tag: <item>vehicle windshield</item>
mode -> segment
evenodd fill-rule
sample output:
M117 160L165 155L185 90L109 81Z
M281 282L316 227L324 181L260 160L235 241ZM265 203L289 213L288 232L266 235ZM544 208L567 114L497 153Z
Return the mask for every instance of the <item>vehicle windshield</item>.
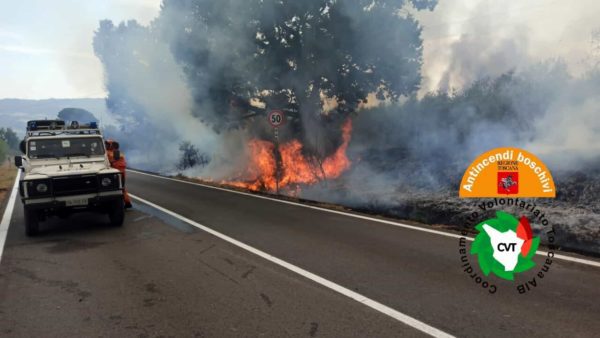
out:
M88 137L84 138L67 138L45 139L40 139L30 140L28 143L28 157L34 159L76 157L87 157L104 155L104 149L102 139L98 137Z

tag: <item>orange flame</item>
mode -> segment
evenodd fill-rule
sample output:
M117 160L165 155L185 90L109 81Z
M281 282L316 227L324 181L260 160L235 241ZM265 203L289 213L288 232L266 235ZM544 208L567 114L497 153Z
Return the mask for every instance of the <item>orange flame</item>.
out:
M314 157L306 157L302 152L303 145L296 139L280 145L278 150L281 160L279 180L277 176L277 161L275 155L275 145L271 142L255 139L250 141L248 145L250 160L245 172L238 181L225 181L221 183L255 191L274 191L285 187L298 191L298 185L310 185L322 180L337 178L350 167L351 163L346 154L347 149L351 138L352 126L351 120L347 120L342 127L342 144L333 154L321 161Z

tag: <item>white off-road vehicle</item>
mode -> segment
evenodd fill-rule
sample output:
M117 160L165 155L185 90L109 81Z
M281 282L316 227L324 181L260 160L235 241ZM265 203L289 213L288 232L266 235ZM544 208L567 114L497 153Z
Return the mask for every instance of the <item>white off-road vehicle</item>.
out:
M21 143L22 156L15 156L15 165L22 169L19 189L24 208L26 235L31 236L38 234L40 222L53 215L65 218L74 212L89 211L97 211L108 215L112 226L122 226L124 219L123 182L121 173L110 166L106 152L104 139L96 123L84 125L74 122L67 126L65 122L60 120L28 121L26 137ZM114 156L118 159L119 153L115 152Z

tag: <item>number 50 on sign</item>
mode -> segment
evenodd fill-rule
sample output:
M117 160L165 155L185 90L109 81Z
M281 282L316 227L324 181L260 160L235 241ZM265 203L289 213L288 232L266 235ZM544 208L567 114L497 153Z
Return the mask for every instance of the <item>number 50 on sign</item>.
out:
M268 115L268 121L271 125L273 127L278 127L282 125L285 121L285 117L283 111L279 110L272 110Z

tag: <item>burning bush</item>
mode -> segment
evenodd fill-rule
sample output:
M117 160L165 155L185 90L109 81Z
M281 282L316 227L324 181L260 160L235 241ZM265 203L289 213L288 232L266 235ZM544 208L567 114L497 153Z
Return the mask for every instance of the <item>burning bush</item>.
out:
M337 178L351 166L346 153L351 137L352 125L351 120L347 120L343 127L343 142L333 154L322 160L315 156L305 155L302 144L297 140L292 140L281 145L256 139L249 141L249 165L237 181L225 181L222 183L257 191L279 192L281 187L291 194L297 194L301 185L308 185L324 180Z

